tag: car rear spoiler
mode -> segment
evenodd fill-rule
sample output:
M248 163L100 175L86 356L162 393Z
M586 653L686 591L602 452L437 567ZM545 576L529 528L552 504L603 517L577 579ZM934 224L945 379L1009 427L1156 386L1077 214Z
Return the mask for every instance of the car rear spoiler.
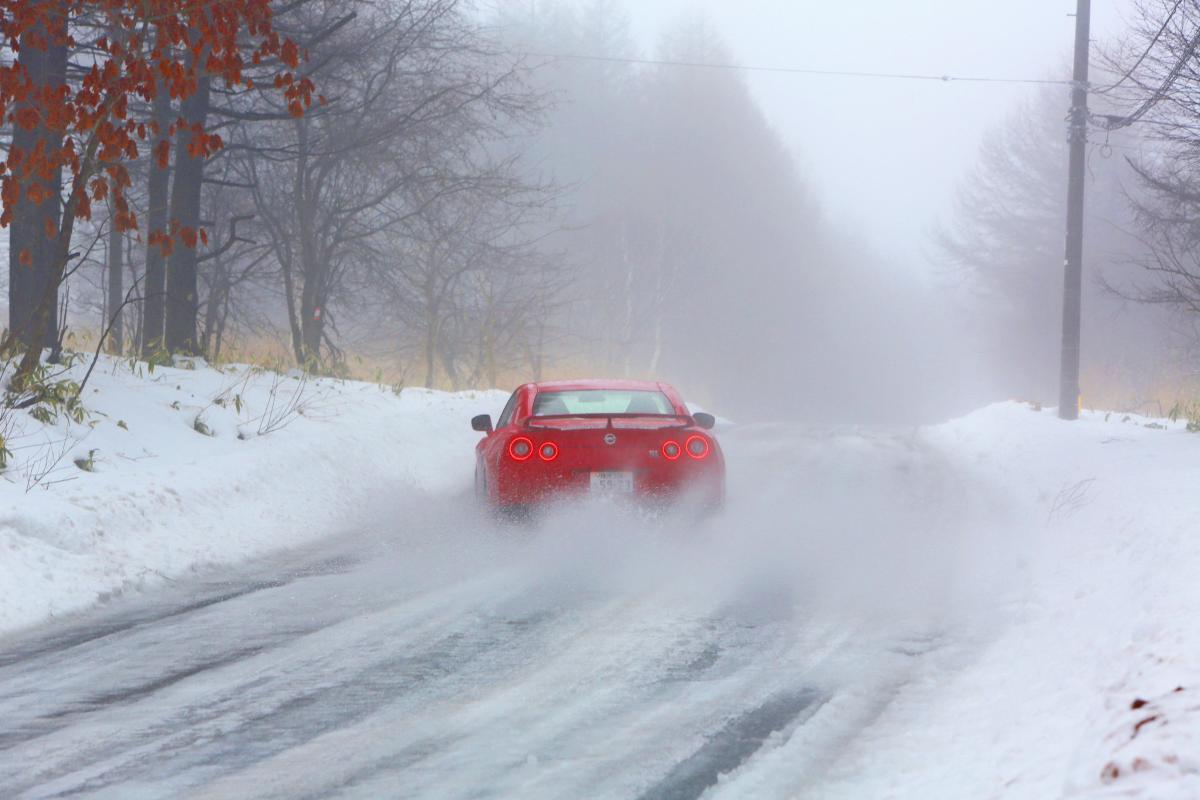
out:
M527 427L539 427L538 422L576 419L591 420L607 420L606 428L614 428L613 419L644 419L673 420L680 424L671 427L691 427L696 425L694 418L690 415L647 413L608 413L592 414L578 413L576 414L566 414L544 415L530 417L525 423Z

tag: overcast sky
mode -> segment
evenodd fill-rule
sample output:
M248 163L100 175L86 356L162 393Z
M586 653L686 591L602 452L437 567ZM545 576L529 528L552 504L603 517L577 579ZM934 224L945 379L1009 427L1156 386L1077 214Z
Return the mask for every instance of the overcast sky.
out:
M983 132L1003 119L1025 97L1039 88L1017 85L903 81L750 73L746 77L778 132L794 150L832 220L865 232L880 250L895 250L898 263L918 270L930 227L950 209L957 182L971 169ZM652 53L660 30L683 15L704 14L723 32L739 63L820 69L993 77L1069 77L1076 0L854 0L636 0L627 4L637 32L648 53ZM1121 27L1120 12L1128 0L1095 3L1093 37L1102 39ZM1067 89L1063 87L1064 118L1068 104Z

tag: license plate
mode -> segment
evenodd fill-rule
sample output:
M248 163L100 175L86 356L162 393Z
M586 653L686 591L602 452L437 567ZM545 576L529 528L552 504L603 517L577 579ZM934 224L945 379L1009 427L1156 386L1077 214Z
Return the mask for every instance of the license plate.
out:
M632 493L634 489L633 472L608 471L590 472L590 488L593 493L612 494L623 494Z

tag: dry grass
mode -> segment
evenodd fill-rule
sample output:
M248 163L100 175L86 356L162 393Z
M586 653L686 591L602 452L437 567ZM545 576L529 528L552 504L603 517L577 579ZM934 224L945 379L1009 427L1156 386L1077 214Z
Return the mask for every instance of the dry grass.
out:
M1200 396L1200 380L1195 376L1170 371L1164 368L1154 374L1133 376L1121 374L1118 370L1088 370L1082 377L1084 407L1095 410L1145 414L1150 416L1165 417L1175 405L1193 405Z
M416 358L408 359L347 351L337 373L339 377L375 383L390 387L418 386L424 383L424 359ZM216 366L228 364L248 364L283 373L297 366L290 346L284 339L267 336L253 336L227 340L223 345L219 358L211 362ZM559 362L542 377L546 379L575 377L597 374L585 359ZM66 344L69 349L87 352L95 349L97 332L90 330L72 331ZM527 371L511 370L500 373L497 378L498 389L512 388L531 379ZM494 387L455 387L447 375L439 368L432 388L444 390ZM602 368L598 374L606 374Z

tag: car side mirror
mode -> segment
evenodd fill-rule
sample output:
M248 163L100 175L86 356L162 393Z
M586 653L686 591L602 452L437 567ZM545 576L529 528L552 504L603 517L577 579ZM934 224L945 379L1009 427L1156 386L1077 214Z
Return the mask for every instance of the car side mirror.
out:
M493 432L493 425L490 415L482 414L472 418L471 423L473 430L480 432L489 433Z
M710 414L702 412L693 413L693 419L696 425L702 429L706 430L710 430L716 425L716 420L714 416Z

